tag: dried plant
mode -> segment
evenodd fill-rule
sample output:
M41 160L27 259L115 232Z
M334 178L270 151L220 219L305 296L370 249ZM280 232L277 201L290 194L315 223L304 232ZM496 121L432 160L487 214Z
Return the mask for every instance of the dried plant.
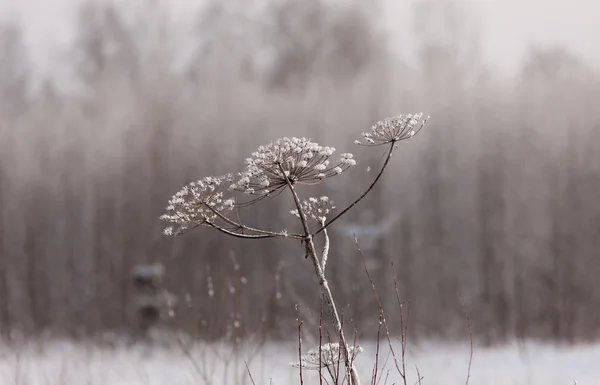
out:
M377 146L384 145L388 146L386 159L371 185L352 203L327 222L327 217L335 207L332 200L325 196L300 199L298 187L302 185L315 185L328 178L341 174L357 163L351 153L342 153L337 163L331 164L330 159L335 151L333 147L321 146L306 138L283 138L261 147L246 160L246 168L235 177L231 174L219 177L207 177L185 187L171 198L161 219L169 224L163 232L167 235L178 235L199 226L206 226L236 237L251 239L282 237L302 240L306 248L306 254L312 263L339 341L322 346L302 357L298 367L307 369L317 363L319 370L329 365L331 360L343 361L349 383L356 385L360 383L354 364L354 357L362 349L348 345L337 308L325 274L326 263L329 249L328 227L365 197L380 179L398 143L411 138L423 128L428 120L420 113L387 118L375 124L370 131L362 134L366 143L356 141L358 145ZM292 195L295 205L291 213L302 222L303 234L291 234L284 230L276 232L250 227L227 215L235 207L240 208L279 194L287 190ZM322 253L318 253L313 239L323 232L325 247ZM251 196L251 200L238 200L236 193ZM317 229L312 231L308 221L317 222Z
M166 209L166 213L161 216L162 219L173 224L164 229L164 235L177 235L202 224L214 221L217 217L217 213L224 214L233 208L235 202L230 198L225 200L224 196L229 188L233 179L233 175L229 174L221 177L206 177L196 182L192 182L188 185L184 187L171 198Z
M239 174L241 178L235 183L235 188L249 195L256 195L260 197L270 196L288 187L288 180L292 185L307 184L316 184L327 178L340 174L356 163L352 158L352 154L342 154L337 164L331 165L329 160L336 148L331 147L323 147L305 138L292 138L282 138L266 146L262 146L246 160L246 170Z
M302 355L299 363L293 363L292 365L296 367L301 367L308 370L319 370L323 368L332 368L343 359L339 343L327 343L316 349L309 350L306 354ZM356 356L364 350L359 346L355 347L349 345L348 350L351 356L352 362Z
M380 121L371 128L370 132L366 132L361 135L365 138L365 143L358 141L354 143L361 145L369 145L373 146L384 145L412 138L414 136L423 128L427 121L428 117L423 120L423 113L417 114L408 114L386 119Z

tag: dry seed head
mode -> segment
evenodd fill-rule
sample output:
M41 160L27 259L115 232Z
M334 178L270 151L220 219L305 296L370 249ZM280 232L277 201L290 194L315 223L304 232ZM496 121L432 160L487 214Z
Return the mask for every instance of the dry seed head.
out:
M383 145L390 143L395 143L399 141L411 139L421 130L426 123L429 117L424 118L421 112L416 114L405 114L394 117L387 118L374 124L370 131L362 134L364 138L364 142L356 140L355 144L372 146Z
M286 138L277 140L266 146L262 146L246 160L246 169L239 174L239 179L231 186L236 190L250 195L261 196L271 195L287 187L289 183L294 184L316 184L327 178L340 174L356 163L351 153L344 153L336 163L332 164L330 159L336 148L321 146L305 138Z
M321 349L317 348L309 351L301 357L300 363L291 364L295 367L301 367L308 370L319 370L320 368L333 367L344 361L341 351L339 343L328 343L321 346ZM363 351L363 348L359 346L354 347L349 345L348 351L351 361L354 361L354 359L359 353Z
M322 196L318 198L314 197L307 198L309 200L304 200L301 205L302 211L305 213L306 217L314 220L321 224L324 221L331 210L335 209L334 202L326 196ZM301 217L297 209L295 210L291 210L290 213L297 217Z
M183 233L187 230L214 220L217 216L216 212L224 214L231 210L234 206L235 202L232 198L228 197L229 188L233 179L233 175L227 173L227 175L216 177L206 177L198 181L186 185L170 199L166 208L166 212L159 218L169 224L162 232L166 235L178 235Z

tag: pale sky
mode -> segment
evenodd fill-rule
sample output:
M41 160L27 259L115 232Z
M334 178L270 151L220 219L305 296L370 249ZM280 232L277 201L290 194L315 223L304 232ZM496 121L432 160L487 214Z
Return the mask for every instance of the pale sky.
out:
M600 0L470 0L481 13L480 23L482 28L483 44L483 52L488 62L502 69L513 69L522 57L528 46L558 44L566 45L576 54L590 64L600 68ZM35 57L47 61L49 48L59 46L69 41L74 6L82 0L0 0L0 19L17 18L25 27L28 41L35 47ZM399 37L410 37L408 6L411 0L383 0L386 5L385 14L386 21ZM200 0L165 0L173 4L176 17L185 18ZM120 0L124 2L136 2L141 0Z

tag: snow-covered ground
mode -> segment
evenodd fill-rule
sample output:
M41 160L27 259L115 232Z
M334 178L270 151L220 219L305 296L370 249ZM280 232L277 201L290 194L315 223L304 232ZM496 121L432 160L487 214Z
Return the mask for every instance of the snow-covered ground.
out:
M61 342L55 342L21 348L0 347L0 385L123 385L252 384L244 367L247 360L255 384L299 384L298 371L290 365L297 359L298 349L295 344L269 344L258 349L245 348L237 353L226 347L215 345L204 345L196 347L193 352L193 362L178 348L119 347L110 348ZM600 344L574 347L559 347L535 343L516 344L490 349L475 347L469 385L507 385L511 384L544 385L600 384ZM410 384L417 382L416 366L423 377L422 385L465 384L469 358L468 344L423 343L409 348L406 365ZM375 343L363 344L365 350L357 359L358 369L367 384L375 356ZM387 384L402 383L393 363L389 361L378 384L384 384L389 369ZM304 384L318 384L316 374L304 371ZM389 352L382 341L380 352L380 369Z

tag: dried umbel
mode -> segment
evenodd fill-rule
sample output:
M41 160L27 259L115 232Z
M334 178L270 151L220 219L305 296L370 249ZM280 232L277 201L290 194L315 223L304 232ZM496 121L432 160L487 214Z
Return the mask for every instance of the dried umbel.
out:
M326 196L322 196L318 198L314 197L311 197L307 200L303 200L301 208L304 213L305 213L306 217L314 220L319 223L324 223L327 216L331 210L335 209L334 202ZM290 210L291 214L299 218L300 218L300 214L298 210Z
M318 370L330 367L335 367L339 365L344 366L344 358L339 343L328 343L323 345L322 345L320 351L318 348L310 350L304 355L301 358L301 362L292 364L295 367L301 367L302 369L313 370ZM354 347L349 345L348 352L352 362L358 354L363 351L363 348L358 346Z
M285 137L265 146L259 147L257 151L253 153L251 158L246 159L246 170L239 174L239 178L234 185L235 189L254 196L269 196L281 191L290 183L294 185L299 184L316 184L327 178L340 174L357 163L351 154L347 153L341 154L340 159L334 164L330 164L330 158L335 151L334 147L321 146L305 138L289 138Z
M429 117L424 118L421 112L416 114L406 114L388 118L378 122L372 126L371 130L361 134L365 139L365 143L359 141L355 141L356 144L374 146L394 143L412 138L421 130L426 123Z
M164 230L164 235L177 235L182 233L191 228L214 221L220 214L223 215L230 211L234 206L234 200L226 196L234 179L232 174L228 174L220 177L206 177L198 181L186 185L170 199L166 208L166 213L161 216L160 219L170 224Z
M332 201L326 197L313 197L303 201L297 185L315 185L326 179L342 173L356 164L352 154L344 152L336 162L330 162L335 148L319 145L305 138L282 138L266 146L262 146L247 159L245 169L235 177L231 174L219 177L208 177L188 185L172 197L161 220L168 222L168 226L163 232L168 235L177 235L200 225L206 225L228 235L246 239L261 239L281 237L301 241L312 264L340 343L330 343L308 352L295 367L318 370L322 368L330 369L341 364L345 366L349 383L356 385L360 384L354 361L357 354L363 350L359 347L348 347L341 319L325 274L330 244L327 229L371 192L386 169L398 142L412 138L423 128L428 119L419 113L384 119L373 126L370 131L362 134L366 146L388 145L385 159L373 181L360 196L330 218L327 217L334 208ZM279 231L252 227L243 223L240 217L227 216L234 207L238 208L265 198L276 195L287 189L294 201L295 209L290 212L300 218L303 232L299 234L290 233L286 230ZM236 202L228 193L241 192L252 197L248 202ZM315 243L317 235L324 239L323 252L318 252ZM312 230L309 221L317 221L318 227ZM213 294L211 280L209 286L209 295Z

